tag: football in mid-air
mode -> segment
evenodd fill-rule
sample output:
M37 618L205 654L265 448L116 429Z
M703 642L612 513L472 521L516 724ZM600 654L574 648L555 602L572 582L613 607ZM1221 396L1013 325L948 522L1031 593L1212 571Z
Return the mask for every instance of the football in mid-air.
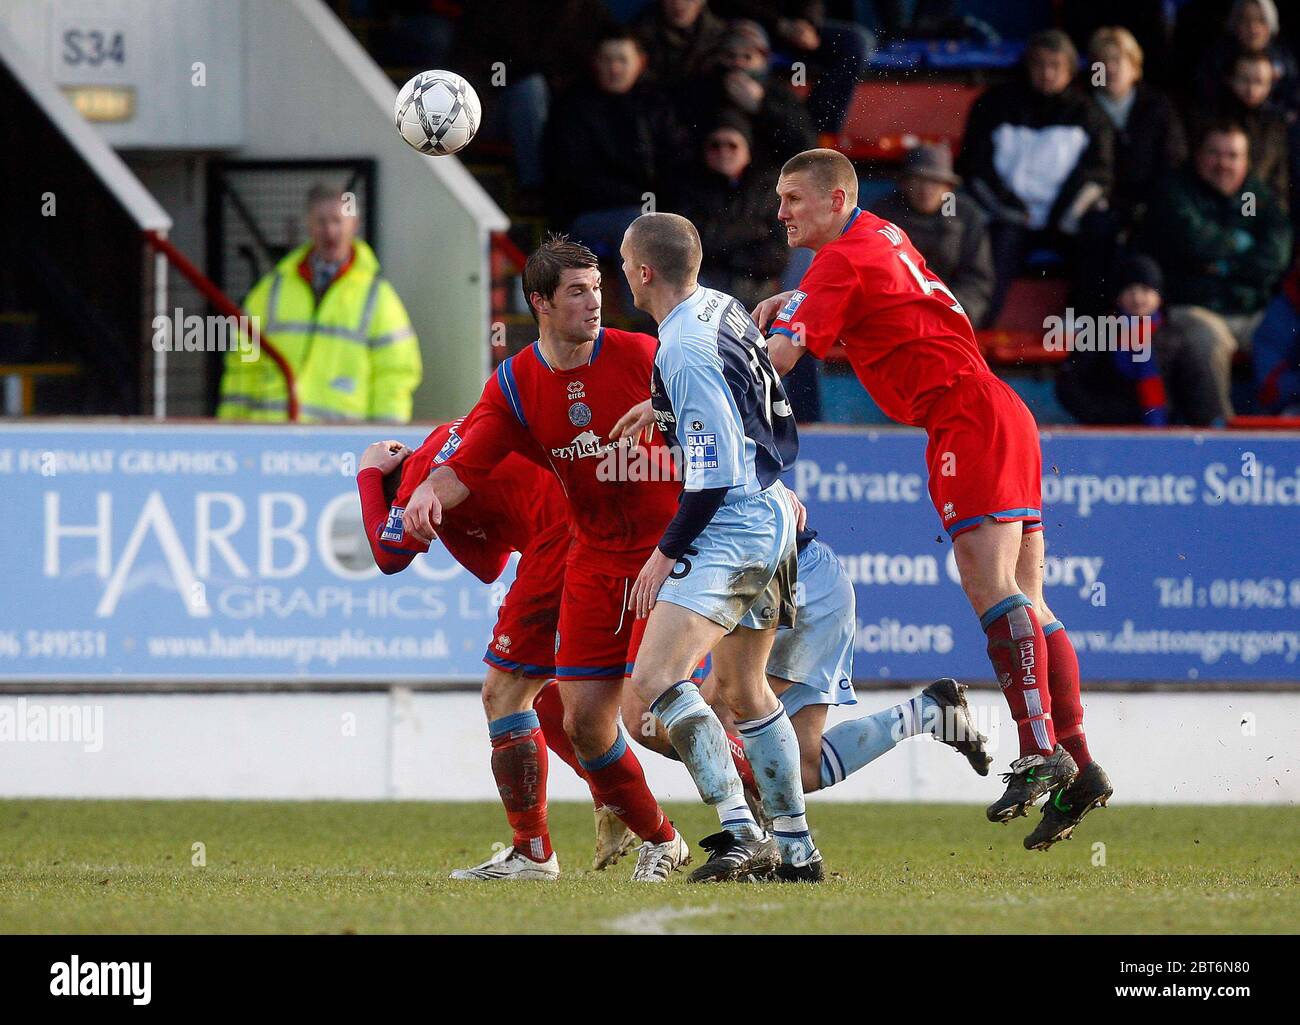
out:
M431 70L418 74L408 81L398 93L395 108L395 124L402 138L415 149L427 155L447 155L461 151L473 138L481 121L481 105L476 93L469 83L455 73L441 70Z

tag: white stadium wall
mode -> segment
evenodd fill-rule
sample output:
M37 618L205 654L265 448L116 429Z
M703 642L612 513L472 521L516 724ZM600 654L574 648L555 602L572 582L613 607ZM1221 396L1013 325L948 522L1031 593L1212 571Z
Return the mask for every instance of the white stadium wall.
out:
M78 695L0 695L0 791L5 797L494 800L497 792L489 770L490 749L477 693L430 693L398 688L388 692L328 694ZM1247 691L1227 693L1097 693L1085 696L1094 752L1116 782L1118 803L1279 804L1300 801L1300 694ZM976 777L957 754L927 738L910 740L846 781L811 800L987 803L1000 793L997 777ZM684 767L640 749L649 782L661 800L698 800ZM1013 756L1014 733L1000 695L984 689L970 694L982 723L996 723L996 772ZM551 756L550 791L554 800L589 800L586 788L558 758ZM30 735L40 707L46 721L83 721L87 728L79 740L41 741ZM832 710L831 721L885 707L908 697L906 691L860 691L858 710ZM7 731L21 718L30 724L25 739Z

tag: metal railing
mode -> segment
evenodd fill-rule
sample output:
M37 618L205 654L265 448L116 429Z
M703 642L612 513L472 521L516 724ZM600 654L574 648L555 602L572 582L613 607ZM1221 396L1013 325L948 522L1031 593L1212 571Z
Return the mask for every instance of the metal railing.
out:
M287 412L289 422L297 422L299 415L299 406L294 372L287 360L271 341L261 337L255 319L247 317L245 312L192 263L184 254L159 232L146 229L144 237L157 256L182 275L221 315L235 319L236 324L245 325L251 335L250 342L271 358L284 377L288 397Z

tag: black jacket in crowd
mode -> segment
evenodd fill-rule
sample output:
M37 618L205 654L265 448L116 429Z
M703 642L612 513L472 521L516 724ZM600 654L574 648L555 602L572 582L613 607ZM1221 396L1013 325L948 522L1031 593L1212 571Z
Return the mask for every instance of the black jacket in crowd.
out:
M544 158L546 189L550 211L557 223L566 224L582 212L643 204L645 192L657 192L671 181L683 150L670 103L656 87L642 80L625 95L608 94L591 85L582 86L558 98L551 111L544 140Z
M674 88L702 73L726 37L727 32L726 23L706 6L701 12L695 23L687 30L679 30L668 24L662 13L662 6L657 2L649 5L634 24L634 28L648 56L650 73L663 88Z
M1018 80L989 88L973 105L968 119L958 169L982 203L987 203L981 185L989 190L998 207L1024 213L1025 205L996 169L1000 128L1025 129L1032 146L1047 150L1059 143L1058 133L1077 128L1086 134L1086 143L1073 167L1058 187L1044 227L1055 227L1084 184L1095 182L1108 196L1114 179L1114 141L1111 123L1090 97L1070 87L1058 95L1046 96L1032 89L1023 77Z
M1177 109L1165 93L1141 81L1135 86L1136 95L1124 129L1112 127L1114 134L1114 183L1111 196L1111 206L1121 224L1130 228L1139 221L1153 198L1154 188L1186 160L1188 153L1187 136Z
M770 280L780 276L788 260L788 251L777 217L779 202L774 190L774 175L757 170L752 163L738 179L733 181L706 168L699 168L681 180L674 209L693 222L700 234L704 257L701 275L705 280L726 278L734 289L737 278L747 278L757 291L738 297L749 306L771 294Z

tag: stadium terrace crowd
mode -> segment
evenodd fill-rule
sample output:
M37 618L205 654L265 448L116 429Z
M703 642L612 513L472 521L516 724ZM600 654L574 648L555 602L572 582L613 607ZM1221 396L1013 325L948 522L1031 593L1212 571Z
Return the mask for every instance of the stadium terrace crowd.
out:
M1225 425L1235 414L1300 415L1300 266L1294 255L1300 167L1300 67L1289 39L1300 33L1300 11L1281 11L1273 0L1064 0L1044 6L1059 26L1029 31L1015 66L980 76L991 84L975 101L954 152L945 144L917 144L895 168L858 167L864 182L890 176L893 188L863 188L863 206L903 228L979 329L998 329L1017 280L1055 278L1067 284L1065 307L1046 312L1126 328L1133 344L1073 347L1054 372L1058 418L1090 424ZM797 284L811 254L786 248L773 187L783 160L841 132L859 81L917 75L873 63L872 57L909 40L999 41L979 15L990 7L953 0L511 0L456 4L443 0L351 0L380 14L425 27L419 63L458 68L477 86L486 111L482 136L509 142L520 207L586 243L615 270L619 240L628 224L648 208L684 213L698 226L706 257L700 280L750 303ZM801 420L820 419L819 377L832 371L804 360L788 387ZM611 284L607 320L628 322L636 313Z

